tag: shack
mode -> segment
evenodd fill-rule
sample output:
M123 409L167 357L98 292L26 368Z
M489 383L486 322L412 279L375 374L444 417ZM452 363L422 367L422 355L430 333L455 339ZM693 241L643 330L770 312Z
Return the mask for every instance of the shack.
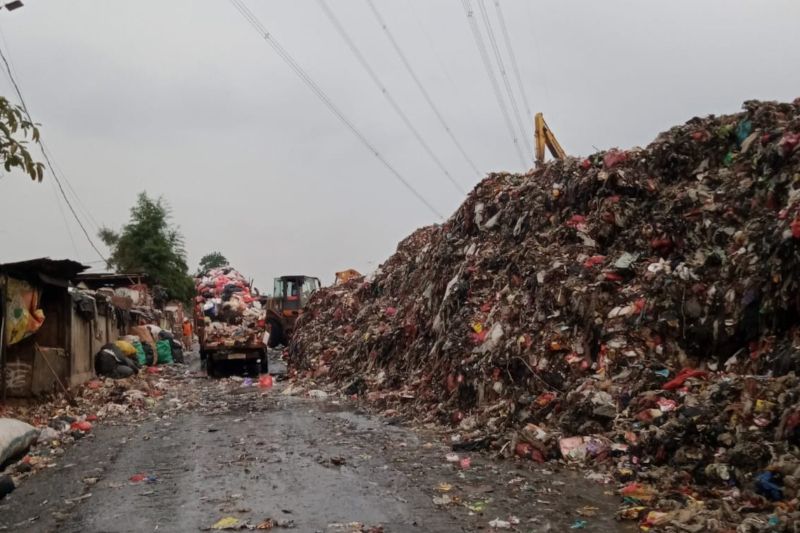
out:
M92 376L92 353L80 344L79 320L84 322L75 312L69 281L88 267L72 260L53 260L48 257L0 265L0 304L0 339L0 397L28 397L56 391L82 382Z

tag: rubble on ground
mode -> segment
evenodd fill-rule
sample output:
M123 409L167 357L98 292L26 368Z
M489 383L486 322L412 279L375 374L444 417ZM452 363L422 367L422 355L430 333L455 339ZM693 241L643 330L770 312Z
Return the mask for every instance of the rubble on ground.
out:
M586 467L617 483L624 503L619 518L638 520L642 528L683 531L788 531L797 520L800 485L800 183L800 100L790 103L747 101L741 114L693 119L660 135L647 148L602 151L585 159L568 158L524 174L491 174L477 186L453 216L441 226L422 228L407 238L370 279L361 278L316 292L299 322L289 352L292 364L307 376L337 381L346 394L364 397L388 410L453 427L458 446L488 447L535 461L557 460Z
M154 373L143 373L122 379L98 377L84 384L68 395L61 393L44 402L2 406L0 416L25 422L38 429L38 438L35 444L23 457L7 466L5 470L17 486L26 478L45 468L52 467L68 446L76 441L91 435L95 425L104 421L130 423L138 423L153 410L158 408L165 412L187 408L187 402L173 399L177 382L190 374L186 369L164 366ZM164 405L159 405L167 396L171 396Z

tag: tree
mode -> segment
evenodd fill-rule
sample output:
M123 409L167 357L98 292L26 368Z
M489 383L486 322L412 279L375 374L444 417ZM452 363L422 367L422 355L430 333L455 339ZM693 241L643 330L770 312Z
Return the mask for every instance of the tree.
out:
M222 253L215 251L205 255L200 259L198 271L198 275L208 271L209 270L225 266L229 266L229 263L226 257Z
M44 164L40 162L35 162L28 151L26 138L30 136L34 142L39 143L39 129L26 118L27 114L21 107L11 104L5 97L0 97L0 159L6 171L10 172L13 168L18 168L25 172L35 181L42 181L44 173Z
M100 229L99 235L112 251L109 261L109 267L121 272L142 272L151 277L155 283L166 290L168 298L186 302L192 297L194 290L194 283L189 275L183 238L176 226L172 226L169 206L163 198L151 199L144 191L138 195L137 203L132 207L130 220L119 233L107 228Z

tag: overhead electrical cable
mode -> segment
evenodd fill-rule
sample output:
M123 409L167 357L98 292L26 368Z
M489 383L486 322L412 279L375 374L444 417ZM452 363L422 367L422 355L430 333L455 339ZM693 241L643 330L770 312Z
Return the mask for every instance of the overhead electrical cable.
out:
M100 258L107 262L108 260L96 245L77 213L72 203L69 199L64 188L54 165L44 145L40 143L42 154L50 169L51 174L54 179L63 198L69 209L90 245ZM0 47L0 56L5 66L6 71L9 77L29 122L33 123L34 121L30 113L18 84L14 76L6 55Z
M429 156L444 174L446 178L456 189L460 194L465 194L463 187L456 181L430 146L421 135L386 87L382 82L336 16L330 7L326 4L325 0L317 0L321 8L367 73L383 95L387 101Z
M512 67L514 75L516 79L519 91L521 95L525 109L528 124L532 124L533 118L533 114L531 110L516 58L506 23L504 14L499 0L494 0L500 27L502 32Z
M522 118L505 66L499 46L495 36L485 4L485 0L477 0L477 2L495 58L503 83L507 95L513 111L513 116L516 121L520 135L529 151L530 161L534 161L532 142L529 142L526 132L525 122Z
M442 114L414 70L405 54L394 37L388 26L372 0L366 0L377 20L400 59L411 77L447 134L467 163L478 176L482 176L479 170L456 137Z
M460 0L464 9L486 72L493 89L497 102L503 116L506 127L514 145L522 167L525 168L529 165L520 146L520 142L514 129L508 109L503 97L497 80L493 71L489 55L479 29L469 0Z
M391 173L399 182L433 213L440 219L444 219L443 215L410 183L391 164L364 135L343 113L311 77L302 68L286 50L267 30L247 6L240 0L230 0L231 3L260 36L267 42L278 55L329 109L356 137Z
M525 3L531 26L530 34L533 40L535 54L534 55L537 67L537 79L541 79L543 87L544 87L545 105L549 108L551 102L549 86L546 70L543 66L542 56L542 52L537 35L538 31L540 25L537 25L534 17L530 2Z
M74 238L67 219L66 214L61 204L62 200L56 187L54 181L50 181L50 183L54 196L64 227L72 247L74 253L76 258L80 255Z
M54 172L57 172L77 202L78 209L88 220L93 225L95 229L99 231L100 226L88 208L72 185L70 181L63 171L58 165L48 148L44 140L40 138L39 145L41 151L47 150L49 156L56 165ZM21 100L22 107L30 117L30 115L27 111L28 107L26 102L22 100L20 88L15 80L18 78L13 62L10 58L10 48L6 41L4 32L0 26L0 39L7 52L7 59L6 74L12 85L16 85L15 89Z
M460 87L456 84L454 79L450 73L445 62L437 51L435 43L430 32L426 28L416 9L415 0L406 0L408 10L412 15L420 31L425 37L428 43L428 49L433 57L435 57L439 69L447 80L454 91L459 91Z

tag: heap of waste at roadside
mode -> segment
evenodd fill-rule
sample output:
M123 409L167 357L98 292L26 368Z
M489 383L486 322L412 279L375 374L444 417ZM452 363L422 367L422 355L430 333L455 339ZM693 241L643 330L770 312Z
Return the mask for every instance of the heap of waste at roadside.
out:
M91 434L97 424L106 421L132 423L140 421L157 407L162 414L187 408L186 401L177 398L176 384L190 376L186 369L166 366L123 379L98 378L88 382L69 395L58 394L48 401L40 403L0 407L0 418L6 417L28 423L36 430L35 446L23 457L6 466L5 471L0 471L0 476L10 476L16 487L25 479L43 469L53 467L69 445Z
M452 426L461 445L487 446L536 461L559 460L586 466L619 483L625 504L619 517L641 521L641 527L700 531L740 524L740 531L783 530L799 519L800 473L800 187L800 100L790 104L749 101L741 114L693 119L660 135L646 149L610 150L582 159L568 158L524 174L491 174L477 186L453 216L441 226L422 228L407 238L373 276L318 291L299 320L289 354L294 368L341 383L346 394L359 394L383 407Z
M197 297L196 304L204 322L206 345L236 346L257 344L261 341L265 331L264 313L260 302L251 292L250 282L241 274L230 266L210 270L196 280Z

